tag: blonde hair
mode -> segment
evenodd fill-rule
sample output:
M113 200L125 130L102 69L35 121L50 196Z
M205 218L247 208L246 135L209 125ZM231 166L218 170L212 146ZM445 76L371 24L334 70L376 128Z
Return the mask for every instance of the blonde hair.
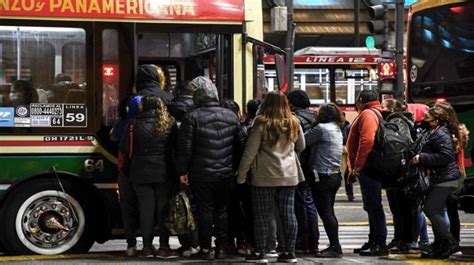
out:
M152 65L155 69L156 70L159 77L159 83L162 90L166 89L165 88L166 83L166 79L165 74L162 68L162 67L156 65Z
M279 92L277 91L272 91L267 94L260 108L260 110L255 120L256 124L261 124L263 127L263 138L269 142L270 146L275 146L279 137L283 132L284 127L288 127L287 141L296 142L298 135L299 126L300 126L298 119L293 115L289 106L287 97Z
M158 133L164 133L174 125L175 121L168 111L166 106L164 102L161 98L154 96L145 96L142 100L142 104L144 111L150 109L154 110L156 115L155 122L155 128Z

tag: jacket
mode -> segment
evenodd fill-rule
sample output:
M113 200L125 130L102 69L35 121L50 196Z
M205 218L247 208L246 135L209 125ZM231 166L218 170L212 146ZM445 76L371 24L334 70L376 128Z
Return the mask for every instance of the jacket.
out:
M129 177L131 182L139 184L156 183L164 183L172 179L171 171L173 162L172 155L175 137L177 130L176 125L163 133L158 133L155 128L155 111L147 111L138 115L133 123L130 124L121 143L121 149L128 159L131 157ZM132 140L132 133L133 135L133 143Z
M300 182L305 180L299 163L298 154L304 150L305 146L305 141L303 131L299 126L298 137L295 143L287 141L287 132L280 135L276 145L271 147L267 140L263 139L263 125L259 124L255 124L251 129L240 164L238 174L238 178L237 182L242 183L246 181L247 173L250 169L251 175L250 182L251 186L264 187L295 186Z
M440 126L442 127L435 128L429 137L420 154L420 163L421 163L430 170L430 180L434 183L440 183L448 181L455 180L460 178L460 174L456 159L457 157L453 140L450 132L446 126Z
M310 129L316 120L317 114L317 112L309 109L305 108L294 107L294 112L298 118L300 122L301 127L302 125L303 132L305 132Z
M179 96L174 98L171 102L168 107L168 109L171 115L179 122L181 122L185 114L190 111L194 109L195 107L192 96L184 95L186 96Z
M347 140L346 145L348 153L349 163L352 169L364 169L367 165L367 158L373 148L376 134L379 124L379 117L370 109L374 108L380 111L380 102L376 101L366 103L362 106L362 110L357 117L351 126Z
M163 90L163 89L160 85L160 78L156 68L151 65L142 65L137 69L136 86L137 90L137 94L141 96L156 96L160 98L164 101L167 106L173 98L171 94Z

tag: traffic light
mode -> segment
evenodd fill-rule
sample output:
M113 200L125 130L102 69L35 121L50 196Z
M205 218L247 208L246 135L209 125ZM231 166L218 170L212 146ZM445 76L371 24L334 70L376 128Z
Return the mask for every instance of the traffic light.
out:
M370 6L367 8L370 19L367 25L368 25L369 33L373 35L366 38L366 46L369 48L377 48L385 50L388 48L388 22L387 11L387 7L384 3L384 5L378 5Z

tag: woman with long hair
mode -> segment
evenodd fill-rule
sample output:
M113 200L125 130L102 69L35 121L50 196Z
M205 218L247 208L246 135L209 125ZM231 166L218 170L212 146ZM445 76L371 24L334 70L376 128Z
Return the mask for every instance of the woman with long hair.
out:
M173 163L171 154L174 143L174 139L176 132L176 124L174 118L169 114L163 100L155 96L144 96L141 101L141 107L142 111L129 126L121 145L126 156L130 161L130 171L129 176L137 195L140 219L140 227L143 240L143 249L141 255L147 257L156 256L162 258L168 258L177 257L176 252L172 251L169 246L169 232L165 227L164 222L167 214L166 209L169 201L171 197L174 183L170 165ZM159 227L160 247L157 251L153 245L154 231L155 224Z
M311 187L315 204L329 239L330 243L329 247L317 254L317 257L332 258L337 258L342 257L342 250L338 236L338 222L334 210L335 196L341 184L342 176L340 169L343 149L343 135L341 129L343 124L342 115L337 105L330 103L320 107L316 122L314 127L305 133L306 144L311 147L310 160L311 169L309 180Z
M435 238L432 250L427 253L422 253L422 258L434 258L443 259L447 258L452 254L460 250L460 248L450 231L450 223L448 218L445 218L445 213L447 209L447 199L457 187L459 182L460 174L456 159L456 152L461 146L460 141L454 141L454 139L461 139L460 134L458 121L451 119L449 111L438 105L434 105L425 115L424 121L430 126L426 133L427 141L420 154L414 156L411 162L415 164L421 163L428 170L430 179L433 186L430 191L426 196L424 210L425 213L431 222Z
M273 212L273 204L277 207L283 224L285 240L282 253L278 257L278 262L297 262L295 254L295 245L297 230L297 224L294 209L294 197L297 184L304 179L298 159L298 153L304 150L305 144L303 132L298 120L291 112L286 96L276 91L267 94L261 106L252 128L251 128L239 169L237 183L245 183L249 169L251 173L250 179L252 204L254 216L254 233L256 250L251 256L247 257L247 261L254 262L268 262L265 254L269 220Z

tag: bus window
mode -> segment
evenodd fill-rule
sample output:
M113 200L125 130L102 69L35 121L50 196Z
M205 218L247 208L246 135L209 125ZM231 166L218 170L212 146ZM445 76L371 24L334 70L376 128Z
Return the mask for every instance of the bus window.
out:
M299 69L294 71L301 77L301 89L306 91L310 99L311 104L322 104L330 102L330 84L329 69L323 68L317 69Z
M336 103L340 105L350 105L355 104L355 99L358 94L361 90L368 90L377 89L377 78L373 79L373 69L335 69L335 80L336 88L335 86L336 96Z
M107 127L111 127L118 118L119 92L119 59L118 34L117 30L107 29L102 32L103 54L103 100L102 104L103 116L103 124Z

